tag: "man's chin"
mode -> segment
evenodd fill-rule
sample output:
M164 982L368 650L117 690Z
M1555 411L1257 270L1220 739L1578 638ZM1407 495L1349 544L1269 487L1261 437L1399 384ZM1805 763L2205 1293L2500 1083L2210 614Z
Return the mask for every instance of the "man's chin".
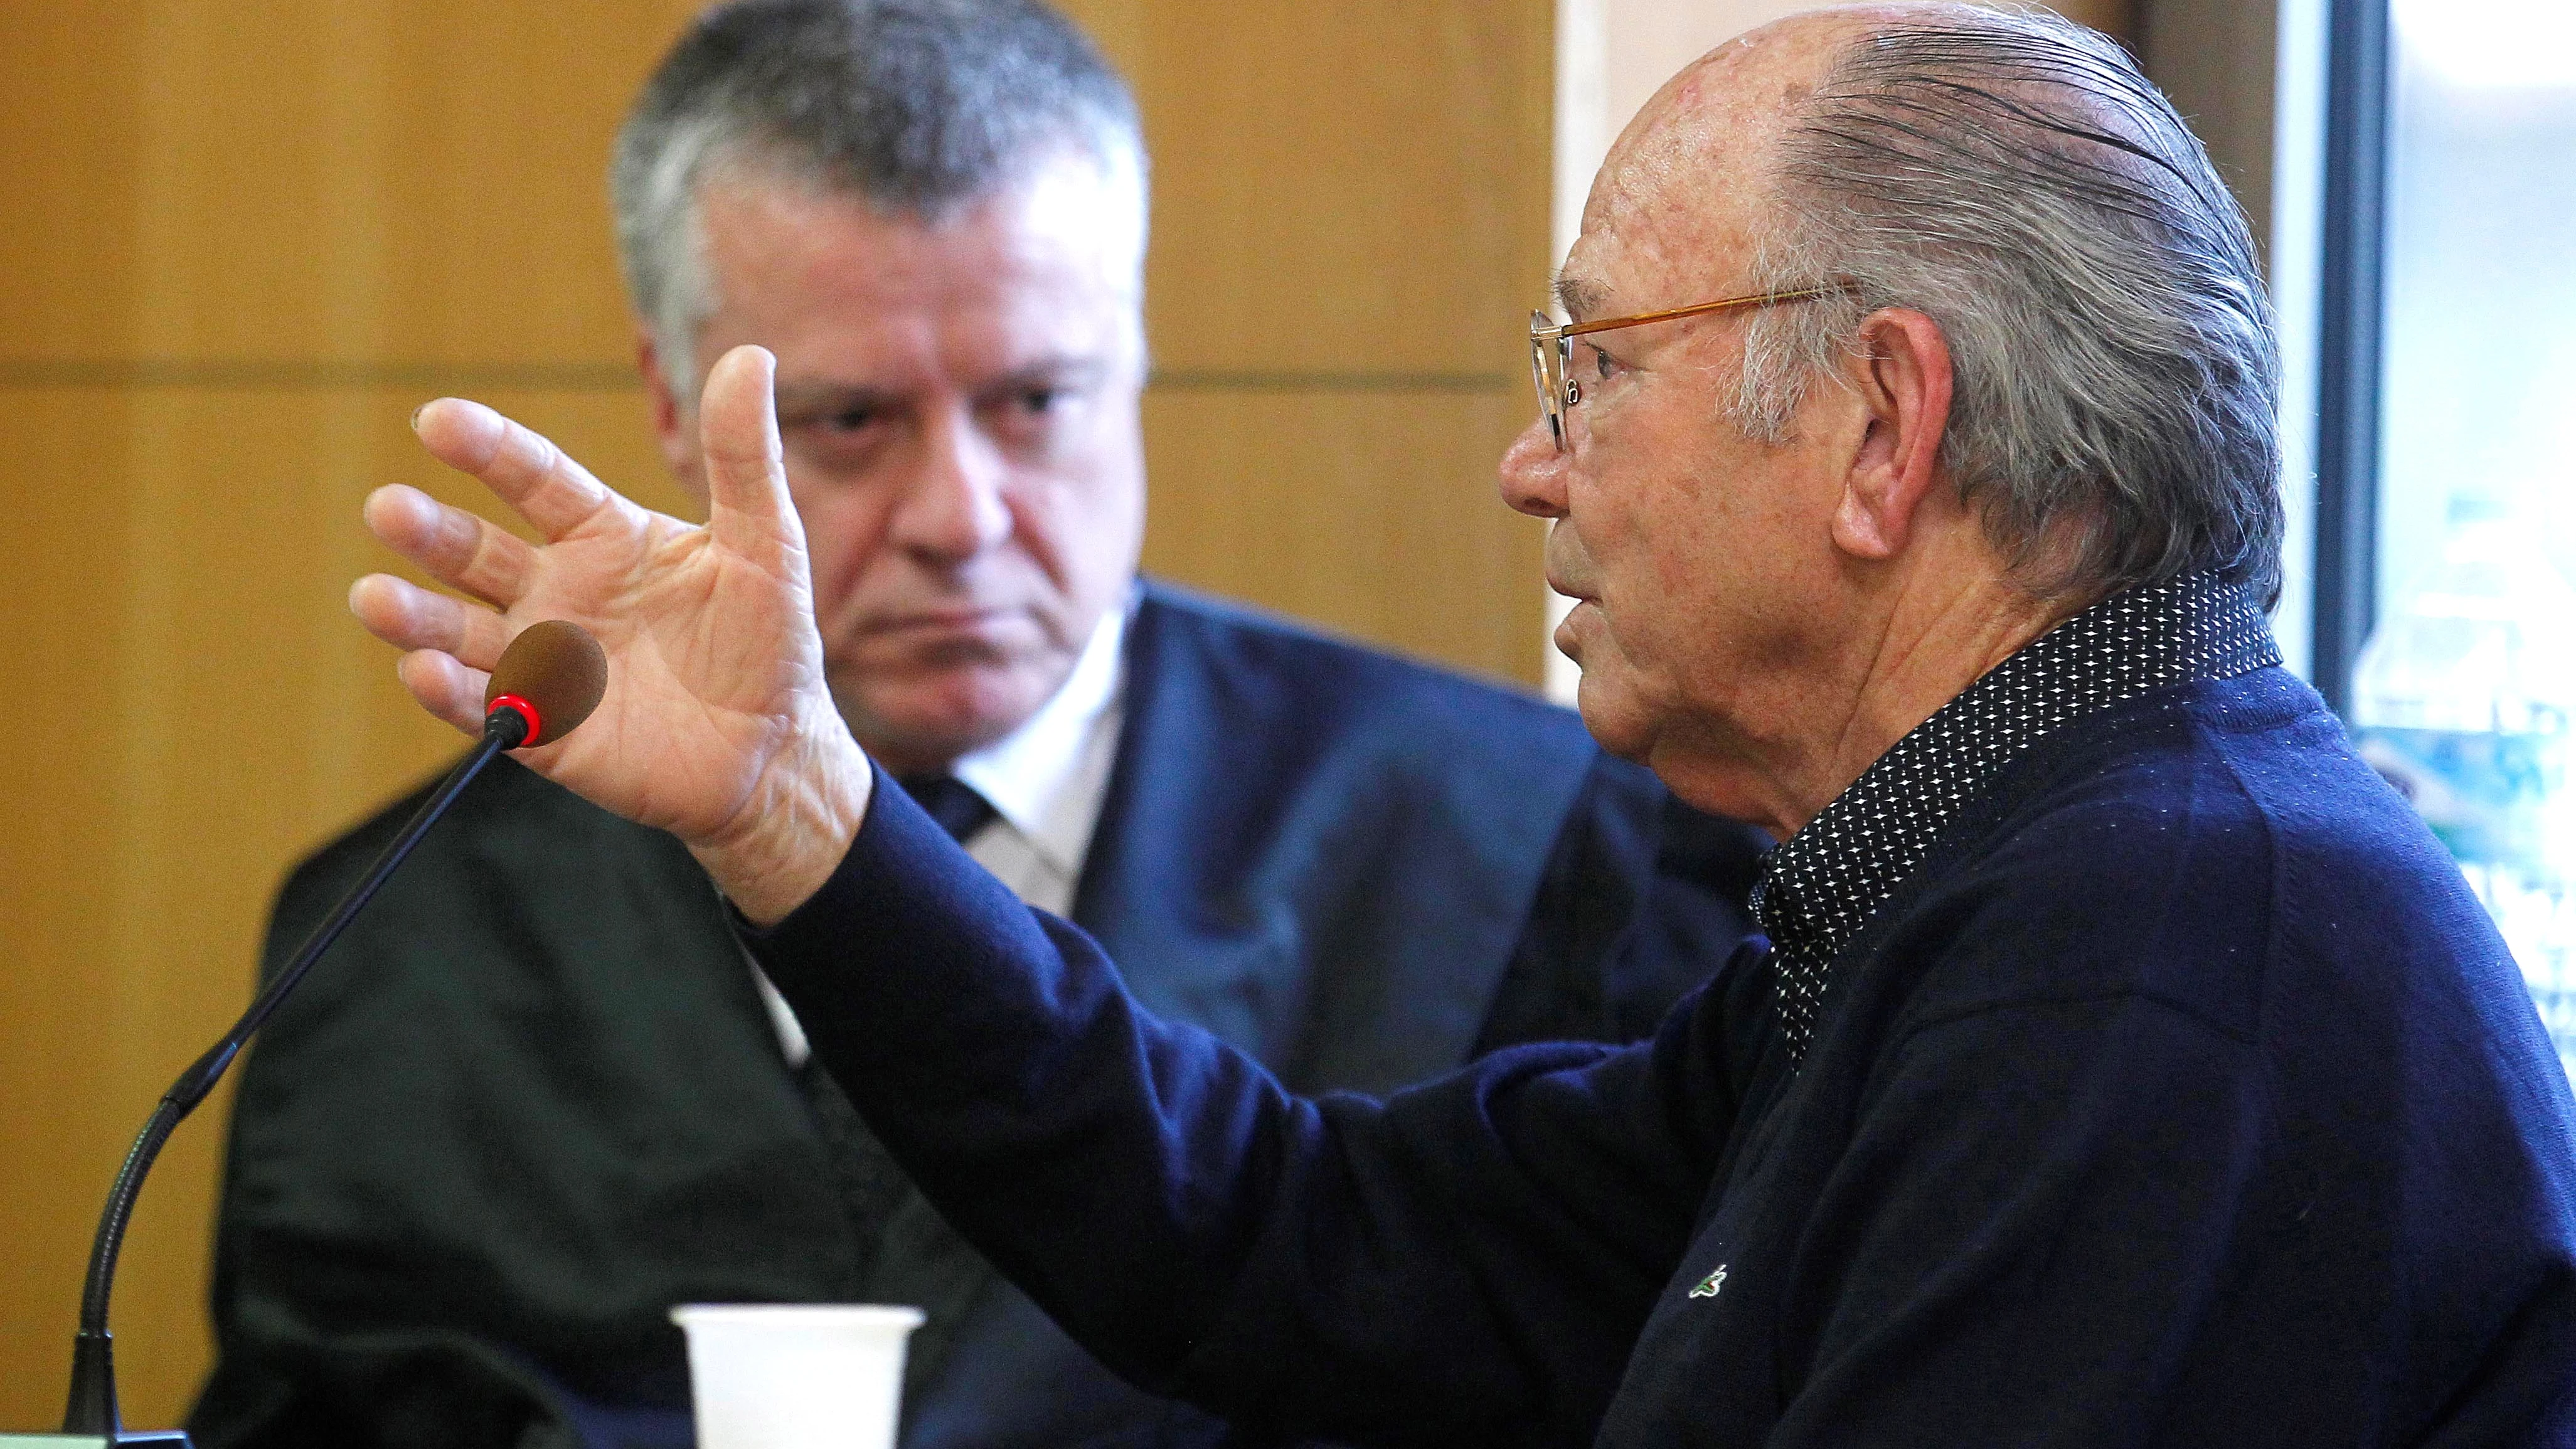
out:
M1022 671L967 664L939 671L930 679L889 684L875 679L852 682L835 681L834 696L859 743L879 762L901 774L935 770L1007 736L1037 712L1052 691Z
M1644 764L1654 744L1655 731L1633 696L1623 694L1604 679L1599 671L1585 670L1578 683L1576 705L1588 731L1605 752L1624 759Z
M1588 730L1604 750L1619 757L1642 762L1653 741L1651 719L1633 690L1622 687L1624 659L1601 632L1597 606L1581 600L1558 625L1553 635L1556 647L1579 670L1575 702Z
M937 697L918 697L902 690L845 690L837 686L831 693L861 748L898 776L945 769L951 762L1008 735L1036 710L1014 710L1009 701L978 689L962 699L947 691Z

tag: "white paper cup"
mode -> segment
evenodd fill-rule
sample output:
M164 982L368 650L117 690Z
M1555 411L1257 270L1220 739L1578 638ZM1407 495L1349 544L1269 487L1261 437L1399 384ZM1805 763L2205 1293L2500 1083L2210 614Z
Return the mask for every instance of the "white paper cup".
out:
M680 1305L670 1312L687 1337L697 1439L700 1449L891 1449L895 1441L907 1335L924 1320L921 1311L908 1307L784 1304Z

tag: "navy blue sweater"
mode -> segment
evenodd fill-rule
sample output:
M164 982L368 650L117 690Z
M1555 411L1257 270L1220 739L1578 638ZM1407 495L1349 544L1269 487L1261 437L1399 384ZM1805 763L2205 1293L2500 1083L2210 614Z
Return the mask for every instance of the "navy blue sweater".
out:
M2294 677L2269 670L2160 689L2052 732L1992 780L1836 962L1836 994L1797 1073L1779 1049L1766 944L1756 938L1641 1047L1521 1047L1395 1097L1298 1099L1208 1035L1145 1015L1085 936L1019 905L890 788L824 891L753 946L851 1097L950 1219L1090 1348L1125 1375L1253 1424L1390 1444L2511 1445L2576 1440L2576 1155L2569 1092L2504 948L2435 841L2346 748L2336 722Z

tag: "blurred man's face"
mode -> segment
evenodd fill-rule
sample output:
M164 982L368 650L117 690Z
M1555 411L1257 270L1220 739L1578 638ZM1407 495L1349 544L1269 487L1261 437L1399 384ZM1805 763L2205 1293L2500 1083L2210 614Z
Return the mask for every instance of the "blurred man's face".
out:
M788 476L811 550L817 613L832 691L859 741L894 770L932 769L1012 731L1057 691L1105 611L1122 604L1137 562L1143 526L1141 263L1144 238L1139 180L1072 153L936 224L764 175L713 176L699 193L713 310L694 339L699 376L730 347L757 342L778 356L777 397ZM671 396L647 340L645 361L665 453L683 484L705 496L694 399Z

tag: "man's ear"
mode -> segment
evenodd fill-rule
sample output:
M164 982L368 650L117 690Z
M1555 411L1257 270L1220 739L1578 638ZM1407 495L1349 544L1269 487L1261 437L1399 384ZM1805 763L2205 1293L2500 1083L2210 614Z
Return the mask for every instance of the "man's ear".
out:
M1904 551L1917 523L1917 510L1935 484L1952 395L1953 373L1950 353L1940 329L1927 315L1907 309L1885 309L1865 320L1846 380L1868 416L1850 463L1832 525L1834 546L1855 558L1888 559Z
M657 440L666 463L675 478L692 497L704 501L706 489L693 410L683 408L668 379L656 339L648 327L638 332L637 364L647 391Z

